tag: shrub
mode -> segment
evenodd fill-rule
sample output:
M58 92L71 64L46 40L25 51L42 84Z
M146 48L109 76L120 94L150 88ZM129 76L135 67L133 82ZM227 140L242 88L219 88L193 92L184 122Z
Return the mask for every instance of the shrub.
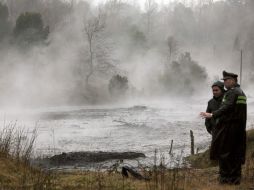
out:
M160 79L164 88L167 92L170 92L175 93L181 95L189 95L193 93L200 85L201 84L205 82L207 78L207 74L205 69L199 65L196 61L192 60L191 56L189 52L180 55L178 61L173 61L171 65L165 69Z
M31 44L31 43L40 42L44 40L48 37L49 32L49 28L48 26L44 28L43 20L42 19L40 14L39 13L25 12L27 13L23 13L17 18L16 23L14 30L14 35L18 43Z
M125 94L126 94L127 91L129 87L128 86L128 81L127 77L118 75L114 75L116 76L113 76L110 80L108 87L110 94L114 96L121 96Z

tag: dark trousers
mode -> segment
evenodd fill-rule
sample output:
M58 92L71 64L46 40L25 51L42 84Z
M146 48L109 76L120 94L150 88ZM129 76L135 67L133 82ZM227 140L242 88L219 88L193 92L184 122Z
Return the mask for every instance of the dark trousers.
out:
M220 174L219 178L219 182L222 184L231 184L236 185L240 184L241 178L241 160L239 159L219 159L219 174Z

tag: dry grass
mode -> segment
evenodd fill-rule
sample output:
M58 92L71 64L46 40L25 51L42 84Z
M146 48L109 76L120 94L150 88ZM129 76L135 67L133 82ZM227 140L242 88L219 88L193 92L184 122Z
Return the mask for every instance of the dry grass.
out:
M77 190L81 189L88 190L92 190L96 189L101 190L107 190L111 189L122 190L164 190L246 190L254 188L253 178L247 178L245 171L243 169L244 175L243 180L240 186L221 185L217 183L218 172L218 168L214 167L215 168L203 169L182 169L177 171L175 170L168 170L162 171L160 170L156 172L153 171L151 177L152 177L150 181L142 181L132 178L125 178L119 173L108 174L107 172L86 172L64 173L59 173L57 182L56 189L64 189ZM156 180L156 175L158 177Z
M16 125L15 126L11 125L4 129L0 135L0 190L16 189L25 190L31 189L40 190L49 190L53 189L58 190L254 190L254 160L253 156L254 148L254 130L248 131L248 151L246 164L243 168L243 177L242 184L239 186L219 185L217 181L218 173L218 167L211 167L203 169L185 168L166 169L163 164L164 160L155 159L155 164L160 160L160 165L155 165L150 168L144 168L140 171L142 175L150 178L152 180L138 180L132 177L127 178L122 176L122 174L116 171L112 172L113 171L90 171L56 172L42 171L41 169L30 166L29 162L32 151L33 144L35 139L35 134L28 138L24 138L28 135L22 131L17 132L15 129Z
M53 175L47 173L38 168L32 167L30 163L33 147L36 137L36 130L34 130L30 133L19 128L16 123L11 123L3 127L0 133L0 189L8 190L9 189L51 189L54 178Z

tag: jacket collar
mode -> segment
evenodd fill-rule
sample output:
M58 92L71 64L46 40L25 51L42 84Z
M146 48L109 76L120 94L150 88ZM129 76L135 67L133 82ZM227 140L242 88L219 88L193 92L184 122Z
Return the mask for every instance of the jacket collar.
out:
M217 101L219 101L223 99L224 94L220 95L222 96L217 97L213 96L213 100L214 99Z

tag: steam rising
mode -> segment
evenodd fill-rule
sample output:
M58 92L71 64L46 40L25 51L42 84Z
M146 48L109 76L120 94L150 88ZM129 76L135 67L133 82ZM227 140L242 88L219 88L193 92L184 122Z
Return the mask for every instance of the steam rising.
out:
M128 78L129 88L127 94L120 101L135 97L144 98L173 97L191 97L209 91L209 85L221 76L222 69L228 70L239 74L240 62L240 50L243 49L243 87L250 89L250 82L254 77L253 69L254 53L254 19L254 4L252 0L204 2L188 6L177 2L159 6L155 2L150 0L150 5L143 10L135 5L113 0L94 6L90 5L88 1L32 0L2 0L2 6L8 6L8 19L1 18L0 27L10 28L7 32L1 34L0 55L1 59L0 96L0 105L13 106L71 105L113 103L115 99L109 93L108 86L110 79L117 74ZM37 12L41 14L45 28L49 26L49 35L43 42L21 47L15 40L13 33L16 21L20 14L25 12ZM92 38L89 42L88 30L92 32ZM92 69L91 77L87 78ZM98 24L98 30L94 30Z

